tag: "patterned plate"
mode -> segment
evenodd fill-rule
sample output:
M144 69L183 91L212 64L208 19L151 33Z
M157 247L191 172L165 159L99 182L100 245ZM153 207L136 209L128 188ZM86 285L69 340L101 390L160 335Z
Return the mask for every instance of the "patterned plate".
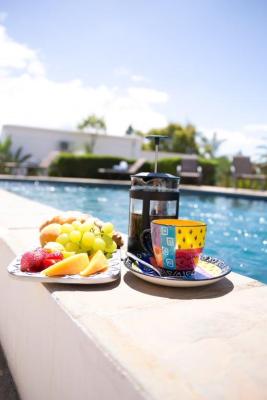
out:
M200 260L194 272L181 272L162 269L162 275L158 276L153 270L146 266L141 262L136 262L127 257L124 261L124 264L129 271L138 277L144 280L158 285L178 287L189 287L209 285L218 281L231 272L231 268L221 260L209 256L201 255Z
M21 256L16 257L9 265L7 269L9 274L14 277L19 279L48 283L78 284L102 284L112 282L119 279L121 270L121 258L119 250L114 253L112 258L108 260L109 267L106 271L92 275L88 277L83 277L79 275L67 275L55 277L48 277L44 276L40 273L32 273L22 272L20 269L20 264Z

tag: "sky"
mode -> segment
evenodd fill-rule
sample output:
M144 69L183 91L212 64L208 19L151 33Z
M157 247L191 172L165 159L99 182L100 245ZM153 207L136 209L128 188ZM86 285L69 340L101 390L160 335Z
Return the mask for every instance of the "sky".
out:
M216 131L220 139L226 139L219 150L221 154L233 155L240 151L256 159L260 154L259 146L267 144L267 2L263 0L137 0L133 1L121 0L48 0L44 2L32 0L0 0L0 125L15 124L41 127L75 129L78 123L89 114L94 113L106 119L108 134L123 135L130 124L136 129L146 132L150 129L164 127L170 122L192 123L209 138Z

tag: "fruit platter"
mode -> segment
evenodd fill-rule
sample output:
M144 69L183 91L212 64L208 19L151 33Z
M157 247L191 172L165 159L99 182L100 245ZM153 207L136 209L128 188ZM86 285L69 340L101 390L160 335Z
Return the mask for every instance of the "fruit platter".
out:
M120 263L121 265L120 249L123 245L123 240L121 234L115 231L113 224L109 222L104 222L88 214L84 214L79 212L69 211L55 216L41 225L39 238L40 242L40 246L36 248L29 250L15 258L8 267L8 271L12 276L17 278L45 282L83 284L91 284L112 282L120 277Z

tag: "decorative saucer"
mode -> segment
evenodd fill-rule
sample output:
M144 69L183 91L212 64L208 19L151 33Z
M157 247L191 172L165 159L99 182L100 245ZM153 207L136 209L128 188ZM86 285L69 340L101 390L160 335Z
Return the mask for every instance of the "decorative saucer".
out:
M108 261L109 268L104 271L87 277L83 277L78 274L74 275L69 275L50 277L45 276L40 273L34 273L22 272L20 268L20 264L21 256L17 256L9 265L7 268L8 273L13 277L18 279L46 283L52 283L75 284L83 284L87 285L96 284L102 284L109 283L115 281L120 278L121 268L121 257L120 252L118 249Z
M217 282L231 272L231 267L229 266L223 261L213 257L202 255L201 254L199 262L194 272L188 271L180 272L182 271L170 271L172 270L161 269L161 277L151 268L147 265L148 257L144 257L145 264L141 261L136 261L128 257L124 260L125 267L132 273L138 277L153 284L176 287L191 287L208 285Z

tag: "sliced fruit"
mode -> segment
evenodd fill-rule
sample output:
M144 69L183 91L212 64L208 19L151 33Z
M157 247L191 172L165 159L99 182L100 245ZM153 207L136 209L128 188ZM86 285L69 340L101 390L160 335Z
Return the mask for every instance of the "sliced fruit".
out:
M77 254L70 257L66 258L61 261L60 261L46 269L42 271L42 274L48 276L53 276L68 275L77 274L88 267L89 263L89 259L87 254L85 253L80 253L82 254Z
M98 250L91 259L88 266L80 272L80 275L83 276L88 276L104 270L108 268L108 263L107 259L104 254L101 250Z

